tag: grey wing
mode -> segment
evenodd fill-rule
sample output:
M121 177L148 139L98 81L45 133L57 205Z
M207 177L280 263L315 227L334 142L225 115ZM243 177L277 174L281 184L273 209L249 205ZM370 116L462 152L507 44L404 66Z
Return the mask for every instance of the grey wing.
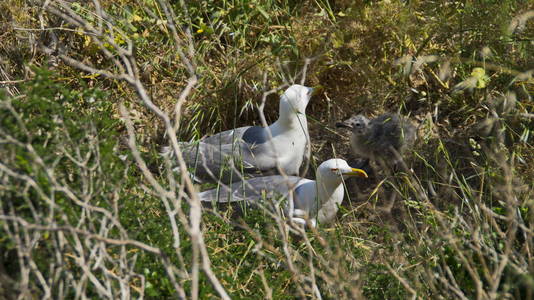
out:
M264 127L256 126L247 128L242 137L242 151L249 162L248 166L245 166L245 171L252 176L262 176L278 174L278 170L276 168L276 154L269 142L269 135Z
M317 206L318 204L316 193L317 189L314 181L309 180L305 179L307 181L298 186L295 190L294 208L305 212L310 216L317 212L318 208Z
M250 127L242 127L234 130L226 131L214 137L210 137L210 141L217 142L217 138L220 142L227 141L235 145L234 150L239 149L240 151L239 155L243 163L240 170L250 176L265 176L278 174L278 171L276 167L276 156L271 144L269 142L269 135L264 127L256 126L252 126Z
M246 146L242 141L232 144L211 144L197 141L190 143L183 142L179 143L182 155L187 165L194 180L201 183L208 181L215 182L219 180L226 182L240 180L245 173L257 172L255 162ZM168 157L174 160L175 158L174 152L171 147L164 147L160 153L160 155ZM178 172L178 167L173 169Z
M203 142L209 144L217 145L230 144L237 140L241 139L246 130L250 128L252 126L247 126L245 127L241 127L221 132L211 136L205 138L201 140Z
M268 135L265 128L264 127L256 126L252 126L254 127L250 127L246 130L244 132L242 137L243 141L250 145L258 145L266 143L269 139L268 140Z
M233 130L229 130L193 143L180 143L184 159L191 170L194 179L198 182L223 180L224 182L240 180L245 175L254 177L278 174L273 152L269 143L265 143L264 134L264 129L261 127L242 127ZM246 143L242 138L244 134L249 141L255 141L252 144ZM162 153L166 151L173 157L171 149L165 149Z
M294 185L302 178L294 176L283 177L283 176L276 175L272 176L258 177L234 183L229 186L222 186L217 189L213 189L199 193L200 200L206 202L216 202L223 203L227 202L246 201L251 202L260 201L265 198L272 198L278 196L283 196L287 195L290 186Z
M222 145L216 145L200 142L191 145L183 151L184 153L184 158L189 168L192 168L192 172L197 181L210 180L208 181L226 180L231 174L235 174L234 169L240 168L233 163L239 160L240 150L236 149L239 145L228 144ZM234 181L240 178L236 175Z
M202 142L178 142L184 160L191 173L193 179L198 182L203 182L205 179L214 176L207 176L212 171L206 172L215 164L220 164L224 155L219 151L220 155L216 155L216 149L208 150ZM163 157L166 157L172 160L174 165L173 171L180 173L179 168L176 164L176 159L174 149L170 146L163 146L159 154ZM218 174L218 170L213 170L213 174ZM204 159L206 157L214 157L210 160ZM203 165L210 166L205 168ZM215 161L219 159L219 163Z
M274 160L270 156L265 153L260 153L256 156L257 149L251 150L249 146L241 140L233 144L218 145L208 144L201 142L189 148L186 155L184 155L186 161L188 165L192 170L195 177L200 183L204 180L214 181L221 180L224 182L240 180L244 175L254 177L259 176L272 175L271 169L275 166Z

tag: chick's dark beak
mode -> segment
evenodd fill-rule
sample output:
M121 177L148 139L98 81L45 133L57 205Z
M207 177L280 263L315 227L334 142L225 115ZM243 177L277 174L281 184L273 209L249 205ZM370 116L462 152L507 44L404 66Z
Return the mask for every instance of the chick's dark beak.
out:
M340 122L336 122L335 126L338 128L347 128L351 129L353 128L353 124L347 120L348 121Z

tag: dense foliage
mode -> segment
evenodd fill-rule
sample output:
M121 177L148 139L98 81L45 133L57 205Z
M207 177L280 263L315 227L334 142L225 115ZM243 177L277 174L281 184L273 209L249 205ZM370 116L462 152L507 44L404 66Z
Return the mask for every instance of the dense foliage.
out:
M388 111L399 112L418 124L419 141L406 159L410 171L393 174L377 172L375 180L347 184L348 195L335 224L299 236L266 212L245 209L236 216L241 207L203 208L201 230L211 269L231 298L291 299L299 297L394 299L416 298L493 298L526 299L534 297L533 224L533 164L534 22L532 1L384 1L188 1L170 5L180 45L176 44L162 1L100 1L107 20L101 26L94 3L71 2L71 12L100 31L107 41L51 11L39 1L6 0L0 6L0 298L146 297L151 299L174 298L182 287L188 297L194 297L198 275L198 298L221 297L192 232L192 212L184 179L165 172L165 163L156 153L166 136L164 120L154 113L133 83L123 78L90 72L66 60L63 55L115 75L126 69L118 48L132 50L140 80L154 104L172 115L190 76L183 57L194 65L198 82L183 103L178 132L179 140L188 140L241 125L259 124L256 107L263 92L302 77L307 58L313 58L307 68L306 85L321 87L307 110L312 143L312 167L332 156L350 157L346 132L335 132L334 123L357 111L372 116ZM277 117L276 94L268 96L264 111L268 123ZM177 198L159 192L151 178ZM136 156L127 124L135 130ZM201 261L200 275L194 268L196 261ZM315 177L311 166L307 178Z

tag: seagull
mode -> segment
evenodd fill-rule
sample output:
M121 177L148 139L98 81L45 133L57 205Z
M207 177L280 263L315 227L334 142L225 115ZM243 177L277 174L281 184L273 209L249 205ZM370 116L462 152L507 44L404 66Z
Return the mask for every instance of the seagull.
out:
M214 181L232 182L242 179L244 174L253 177L258 176L278 174L278 166L286 175L297 175L305 154L308 141L308 129L305 111L313 92L312 88L299 85L291 85L280 98L279 111L279 119L267 127L255 126L242 127L222 132L193 143L180 143L188 167L196 169L193 173L194 178L197 182ZM164 147L161 155L173 155L171 147Z
M387 113L370 120L360 114L354 115L346 121L337 123L336 127L346 127L351 129L350 143L352 152L358 157L368 160L383 162L390 162L392 166L401 161L401 156L406 149L414 143L416 136L416 131L414 126L407 120L397 114Z
M315 227L319 224L329 223L334 219L344 196L343 179L350 176L368 177L365 171L350 167L344 159L330 159L320 164L316 171L316 181L295 176L287 176L277 175L253 178L235 183L229 186L222 186L218 188L205 191L198 194L201 201L215 203L224 203L242 201L253 204L261 204L263 199L271 199L281 196L286 199L291 199L285 207L285 212L293 222L305 226L308 219L311 226Z

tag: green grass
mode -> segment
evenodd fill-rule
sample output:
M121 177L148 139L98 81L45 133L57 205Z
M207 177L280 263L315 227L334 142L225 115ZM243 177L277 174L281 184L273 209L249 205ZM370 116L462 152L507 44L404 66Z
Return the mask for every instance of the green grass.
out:
M231 297L241 299L313 297L312 281L325 299L406 299L414 294L419 298L531 298L534 292L532 254L534 153L532 144L534 80L524 74L534 66L534 19L525 20L524 27L510 33L508 29L513 19L534 9L528 1L267 1L237 0L187 3L187 12L178 4L173 5L179 37L185 39L184 28L191 27L198 84L184 104L179 139L188 140L242 125L260 124L255 105L259 104L261 92L297 78L306 57L317 56L309 67L305 85L323 87L308 106L313 162L317 164L335 155L348 157L348 141L331 132L334 122L359 111L372 117L386 111L400 112L419 124L419 140L407 161L412 171L390 177L378 171L377 179L344 203L337 223L308 232L305 237L283 231L266 212L252 210L236 221L233 211L204 209L201 228L213 271ZM80 228L97 234L108 225L106 215L85 210L81 202L105 209L115 214L130 238L160 249L174 266L178 282L189 296L193 287L192 273L193 245L186 229L189 207L183 198L176 220L182 246L175 250L172 225L160 196L152 191L125 143L127 134L117 106L122 102L128 106L142 157L152 166L163 164L156 153L163 136L163 123L139 101L137 94L126 82L88 74L62 63L52 67L49 56L33 49L51 38L38 29L37 10L20 1L10 0L0 6L0 76L0 100L0 181L1 215L16 215L31 223L64 225L81 223ZM143 83L153 101L170 113L189 76L178 55L158 1L123 1L103 1L116 42L122 47L131 39ZM17 256L23 252L15 237L34 238L29 251L43 277L69 281L68 274L81 281L85 274L74 259L82 247L85 257L99 245L89 239L78 242L74 235L47 230L16 233L16 223L0 219L0 282L0 297L18 293L24 275ZM123 276L128 268L134 275L128 283L135 298L142 293L149 299L174 298L176 291L160 257L133 245L107 246L108 259L103 263L114 275ZM70 54L104 69L115 70L93 38L45 13L45 26L67 28L55 32ZM204 272L199 272L200 298L209 299L219 296ZM39 298L45 293L35 270L31 271L28 294ZM77 4L72 7L91 24L98 25L91 4ZM277 95L269 96L264 112L268 123L277 117ZM102 297L91 280L84 284L88 298ZM428 61L418 66L399 59L409 56L428 57ZM165 174L154 175L165 188L171 188ZM121 228L115 227L108 234L109 238L122 238ZM123 255L131 268L117 265L113 259ZM472 79L475 84L469 89L453 88ZM110 277L96 268L96 277L103 281ZM59 189L54 180L69 187L72 194ZM76 290L66 287L66 298L73 298ZM67 154L88 164L80 168ZM110 288L119 294L118 280ZM58 264L64 268L62 273L53 273ZM59 287L54 287L53 298L58 296ZM396 193L396 201L390 204L391 194Z

